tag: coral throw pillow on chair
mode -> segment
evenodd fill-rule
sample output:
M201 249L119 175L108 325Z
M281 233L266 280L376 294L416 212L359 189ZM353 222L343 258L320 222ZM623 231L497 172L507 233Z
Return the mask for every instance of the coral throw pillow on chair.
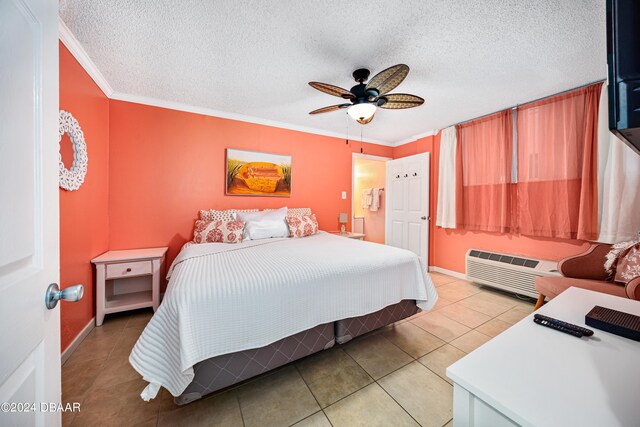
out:
M196 243L238 243L242 242L244 227L245 223L241 221L214 221L196 220L195 223L194 237L193 241Z
M319 233L318 232L318 224L315 213L310 215L305 215L298 217L292 217L288 216L286 219L289 226L290 237L295 238L304 237Z
M615 282L627 283L637 277L640 277L640 244L636 244L630 248L623 254L619 256L616 266Z

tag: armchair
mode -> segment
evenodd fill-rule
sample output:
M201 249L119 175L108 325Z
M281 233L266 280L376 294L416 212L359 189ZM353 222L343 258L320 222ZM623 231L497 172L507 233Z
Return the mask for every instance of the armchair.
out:
M640 300L640 277L636 277L625 285L605 280L609 277L604 268L605 257L611 248L611 244L592 244L588 250L581 254L563 259L559 262L558 269L564 277L539 277L535 279L535 288L540 294L534 310L540 308L547 296L550 300L572 286L632 299Z

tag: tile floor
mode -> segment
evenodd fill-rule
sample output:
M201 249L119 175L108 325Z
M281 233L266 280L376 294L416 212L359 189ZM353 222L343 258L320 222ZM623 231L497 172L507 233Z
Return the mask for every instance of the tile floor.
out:
M360 337L346 344L316 354L183 407L176 406L164 388L152 402L144 402L138 396L145 384L127 361L129 353L152 313L144 311L107 316L102 327L95 328L74 352L62 369L62 393L64 402L81 402L80 414L67 413L63 418L63 425L82 426L265 426L450 426L452 417L452 384L445 374L445 368L532 312L534 302L521 300L513 296L438 273L431 273L440 297L434 310L417 314L410 318Z

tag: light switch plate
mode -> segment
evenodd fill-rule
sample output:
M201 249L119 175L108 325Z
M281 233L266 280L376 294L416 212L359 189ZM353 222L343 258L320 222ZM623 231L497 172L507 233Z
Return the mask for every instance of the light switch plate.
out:
M342 191L342 199L345 200L346 200L347 196L347 192L346 191Z

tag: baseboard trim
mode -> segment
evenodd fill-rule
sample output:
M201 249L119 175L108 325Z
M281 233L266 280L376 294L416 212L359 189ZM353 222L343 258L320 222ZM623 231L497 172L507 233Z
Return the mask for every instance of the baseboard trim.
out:
M428 269L431 272L435 272L444 274L452 276L462 280L468 280L468 278L466 274L451 270L435 266L429 266Z
M92 331L95 326L95 318L92 318L87 324L66 349L62 352L61 357L61 365L64 365L69 358L75 350L91 331Z

